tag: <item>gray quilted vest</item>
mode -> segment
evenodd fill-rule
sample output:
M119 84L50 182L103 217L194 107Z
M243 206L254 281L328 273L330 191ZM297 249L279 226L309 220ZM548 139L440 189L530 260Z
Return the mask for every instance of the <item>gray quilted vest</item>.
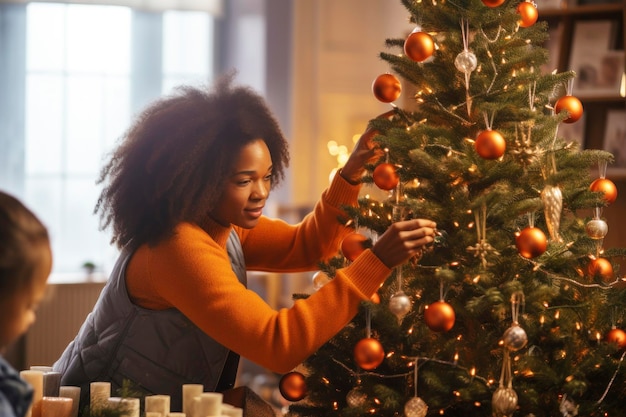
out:
M112 396L116 396L124 381L130 382L130 388L139 391L144 395L163 394L171 396L171 411L180 411L182 407L182 385L190 383L203 384L205 391L221 391L233 387L237 371L239 356L215 341L204 333L176 309L158 311L141 308L130 301L125 284L125 270L134 249L124 248L93 310L87 317L77 335L54 365L54 370L62 373L62 385L81 386L81 408L89 403L89 382L100 381L111 381ZM233 270L242 284L247 285L244 257L238 235L232 229L226 245Z

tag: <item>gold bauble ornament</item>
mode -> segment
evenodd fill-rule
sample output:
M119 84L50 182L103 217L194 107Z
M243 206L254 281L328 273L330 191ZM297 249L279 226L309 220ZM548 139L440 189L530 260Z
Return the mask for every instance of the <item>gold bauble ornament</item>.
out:
M292 371L282 376L279 382L279 390L281 394L286 400L294 402L303 399L307 393L307 389L306 385L305 378L300 372Z
M446 302L441 300L430 304L424 309L424 319L426 324L432 331L439 332L445 332L449 330L454 326L455 320L455 312L452 306Z
M379 341L370 337L362 339L355 345L353 353L354 353L354 359L358 366L365 370L372 370L378 367L383 362L385 355L383 347Z
M373 172L373 181L380 189L389 191L395 189L399 182L399 175L398 177L396 166L390 163L384 163L380 164L376 166Z
M401 84L397 77L389 73L385 73L378 76L372 83L372 91L375 97L380 101L384 103L389 103L395 101L400 96L402 89Z
M558 114L564 110L568 112L568 117L562 121L565 123L573 123L579 120L582 116L583 112L583 108L582 104L579 99L575 97L570 95L566 95L558 99L555 104L555 113Z
M516 246L520 255L528 259L537 257L544 253L547 248L547 238L541 229L534 227L528 227L520 231L515 240Z
M532 26L536 22L538 18L538 12L536 6L532 2L524 1L519 3L516 9L517 13L520 14L520 18L519 23L520 27L524 27L524 28Z
M491 160L500 158L504 153L506 149L506 142L503 136L495 130L488 129L480 132L476 137L474 145L476 151L482 158Z
M610 180L606 178L598 178L591 183L589 189L594 192L599 192L603 193L603 197L606 202L610 204L614 202L617 198L617 188L614 183Z
M350 261L354 261L366 248L367 237L359 233L354 232L349 234L342 240L341 247L341 251L344 257Z
M612 328L606 335L605 340L610 343L614 343L621 349L626 348L626 332L621 329L616 328Z
M404 52L410 59L417 62L421 62L429 58L434 53L435 45L433 38L428 33L417 30L414 30L406 39L404 43Z
M482 0L483 4L489 7L493 8L498 7L504 3L504 0Z
M589 262L587 270L590 276L599 278L602 282L610 282L613 278L613 268L611 263L608 259L604 258L597 258L593 259Z

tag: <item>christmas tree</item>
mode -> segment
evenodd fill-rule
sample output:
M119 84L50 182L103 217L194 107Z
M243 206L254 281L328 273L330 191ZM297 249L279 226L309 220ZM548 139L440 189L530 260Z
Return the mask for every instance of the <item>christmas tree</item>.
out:
M616 198L617 189L604 175L613 155L601 150L580 150L577 144L558 134L560 125L577 122L583 112L582 104L571 94L574 72L541 73L540 67L547 62L547 24L538 20L534 3L516 0L401 0L415 29L403 39L388 39L380 57L390 65L389 73L378 76L371 85L375 98L393 106L388 116L369 121L386 156L370 167L364 180L382 191L380 199L364 194L357 208L347 208L347 223L356 229L343 243L341 255L320 266L314 282L320 286L395 221L415 217L435 219L440 236L421 256L394 270L393 274L348 326L307 360L300 370L282 376L280 387L285 398L294 401L288 415L299 416L577 416L620 416L626 396L626 345L625 288L618 272L626 250L602 246L608 227L601 215Z

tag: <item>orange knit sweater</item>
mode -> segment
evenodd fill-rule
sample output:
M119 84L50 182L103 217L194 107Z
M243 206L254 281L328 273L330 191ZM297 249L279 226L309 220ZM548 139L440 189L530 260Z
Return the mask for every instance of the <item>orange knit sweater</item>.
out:
M225 247L230 230L208 219L204 225L181 223L172 237L154 246L142 245L133 256L126 271L126 286L133 302L143 308L156 310L175 308L179 310L212 338L240 355L273 371L283 373L293 369L346 325L357 312L361 301L369 299L391 272L369 249L348 266L338 271L333 280L306 299L296 301L292 307L276 311L255 293L241 285L232 270ZM330 187L323 194L313 212L297 225L290 225L281 220L262 217L254 229L235 228L240 238L248 270L287 272L315 270L320 260L330 258L338 252L342 238L353 230L340 225L337 218L342 213L340 206L355 203L360 187L350 185L337 174Z

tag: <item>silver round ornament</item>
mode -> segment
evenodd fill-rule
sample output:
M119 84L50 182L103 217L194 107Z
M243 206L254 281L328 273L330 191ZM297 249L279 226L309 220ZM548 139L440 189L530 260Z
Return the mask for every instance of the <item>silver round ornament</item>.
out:
M412 304L410 298L401 290L393 295L390 299L389 304L389 309L398 319L402 319L412 308Z
M608 231L608 224L604 220L595 218L591 220L586 224L585 229L586 232L589 237L596 240L603 239L607 235Z
M492 397L492 412L494 417L511 417L516 410L518 401L518 397L514 389L501 386L497 388Z
M314 288L316 291L323 287L326 283L330 282L331 278L325 273L322 271L318 271L312 276L312 281Z
M351 389L346 396L346 401L349 406L354 408L361 407L365 405L367 400L367 396L365 392L364 392L358 387Z
M404 407L404 411L405 417L425 417L428 411L428 407L426 403L422 399L418 397L413 397L408 400Z
M469 74L475 70L477 66L477 58L474 53L467 50L463 50L465 51L460 52L455 59L454 63L457 70L465 74Z
M527 334L523 328L518 325L514 324L505 331L503 338L504 346L511 351L516 351L523 348L527 344L528 340Z

